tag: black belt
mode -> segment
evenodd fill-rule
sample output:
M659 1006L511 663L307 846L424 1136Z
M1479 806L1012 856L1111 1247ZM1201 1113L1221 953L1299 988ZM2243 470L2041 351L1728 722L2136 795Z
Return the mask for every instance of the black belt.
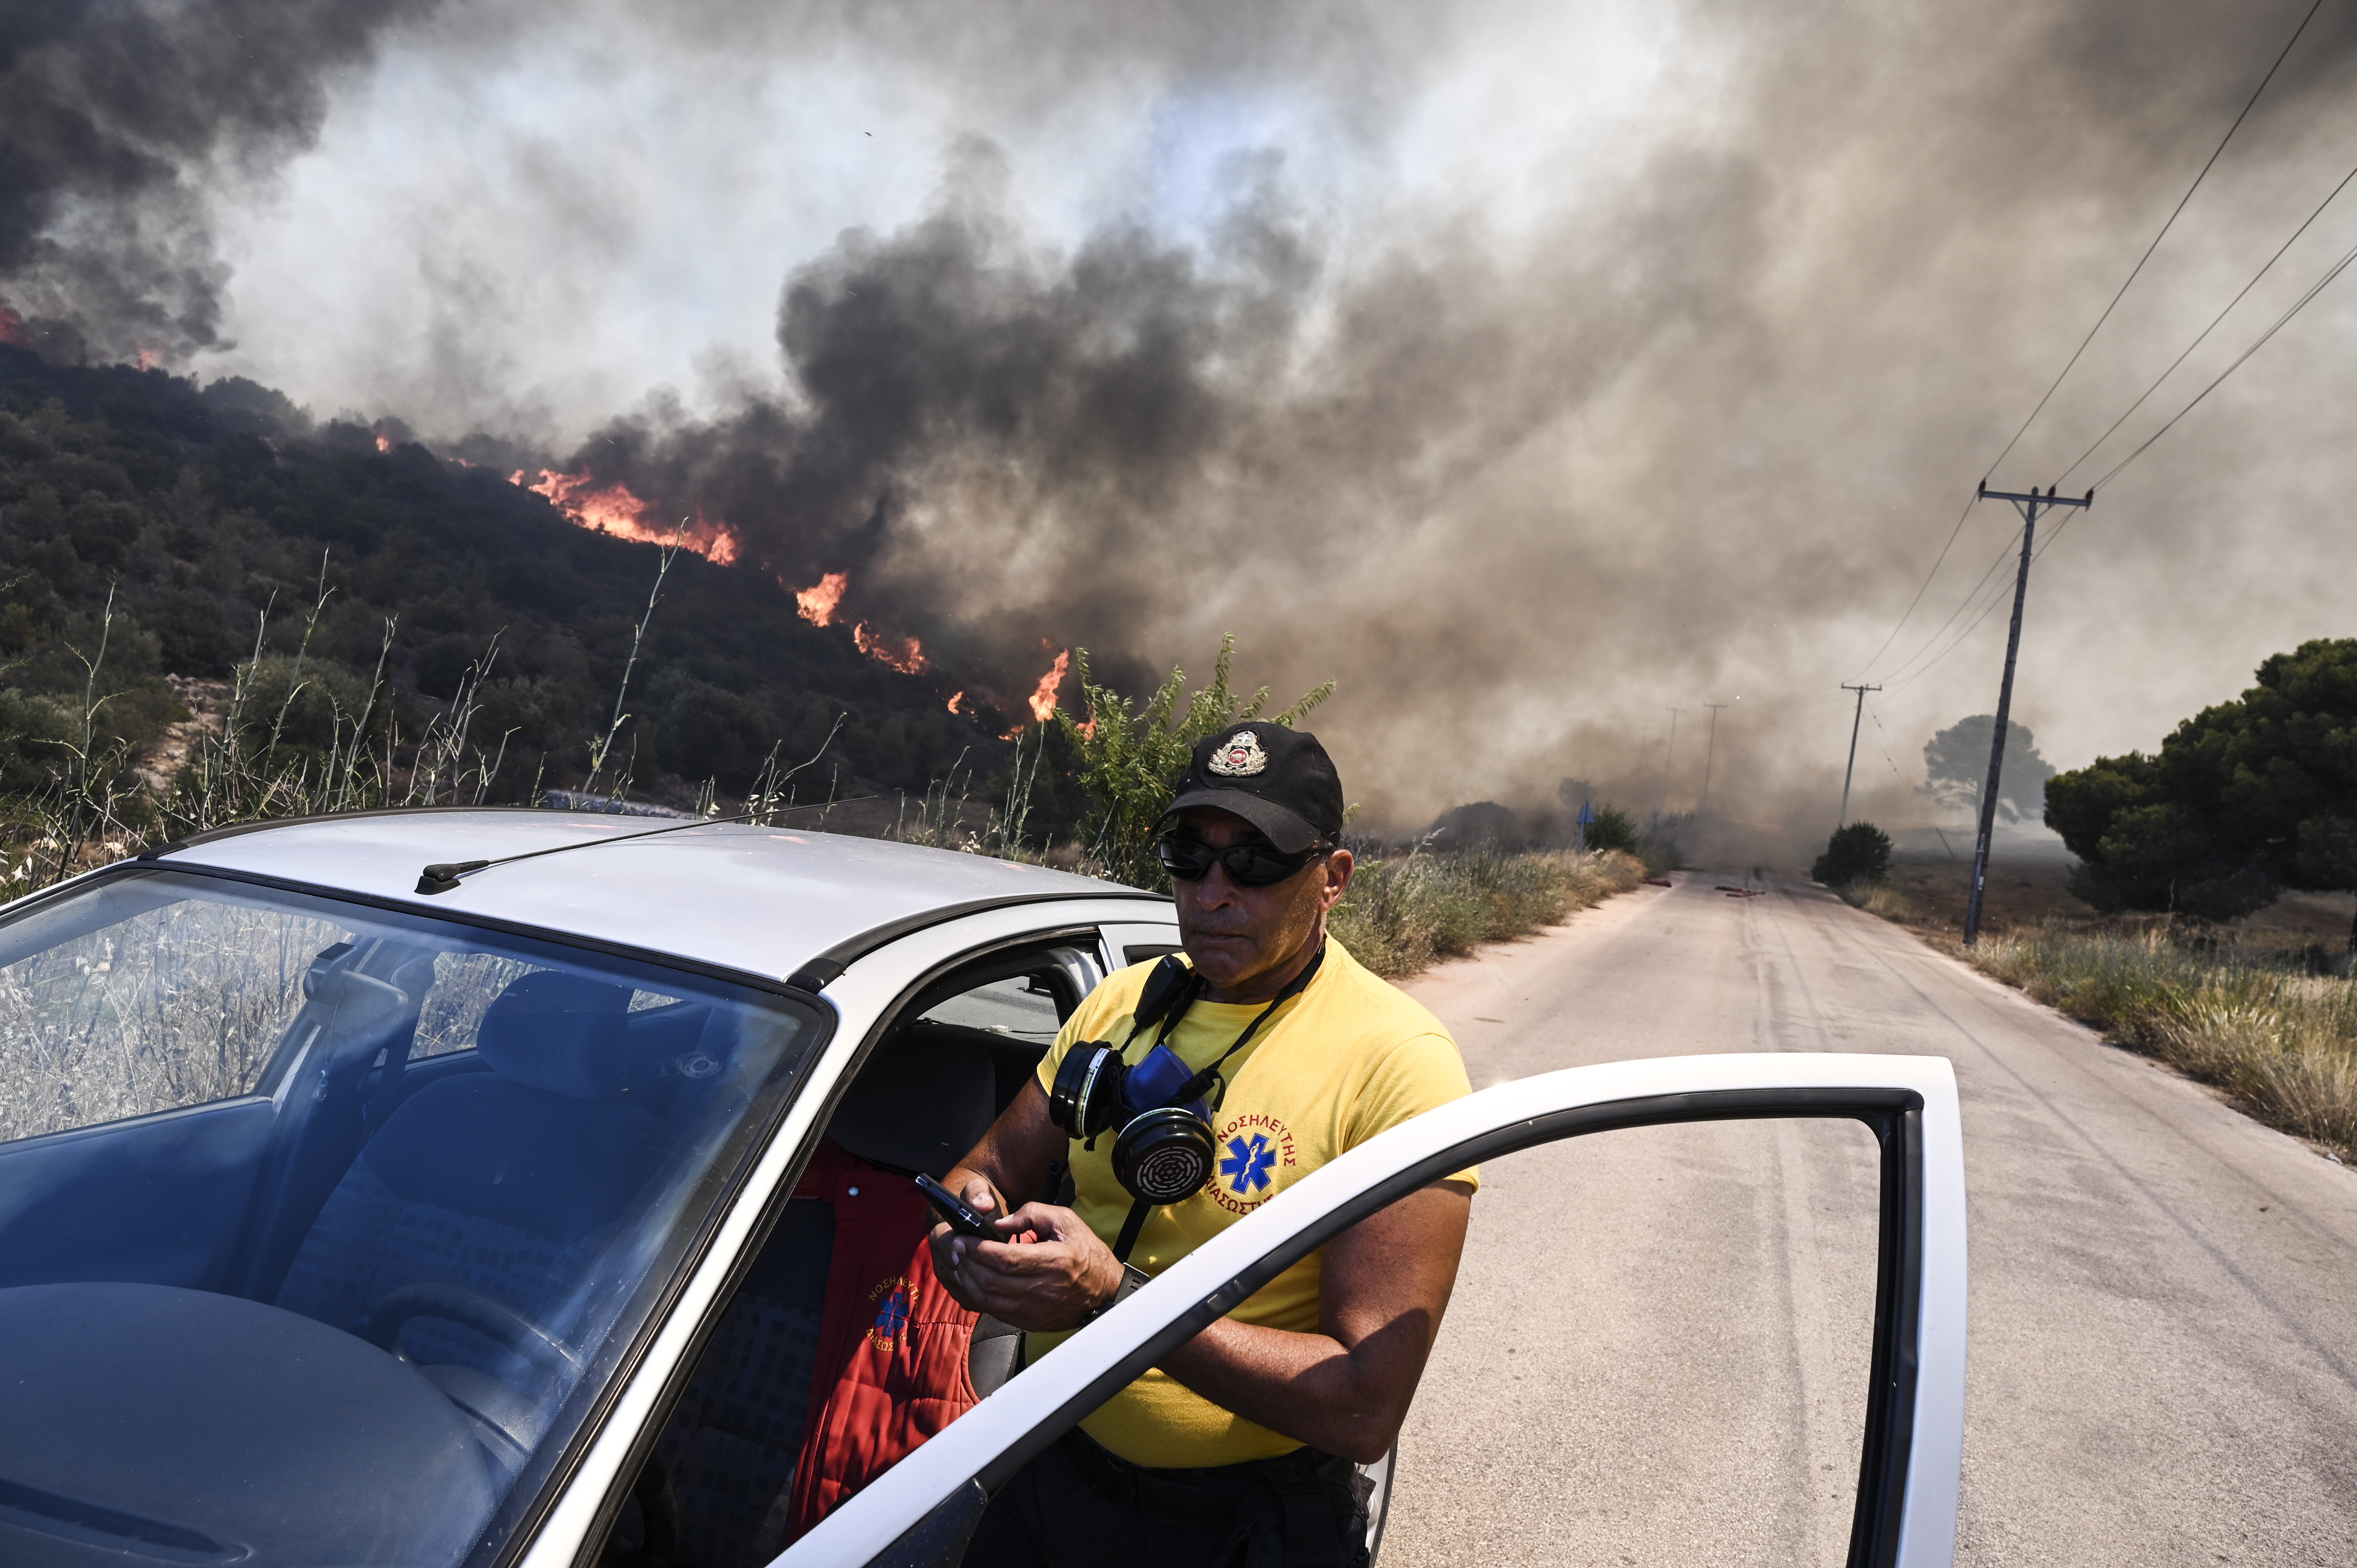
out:
M1075 1426L1060 1442L1091 1490L1159 1527L1225 1538L1228 1547L1265 1541L1265 1549L1248 1552L1248 1562L1310 1561L1302 1553L1315 1542L1344 1537L1339 1564L1364 1562L1362 1542L1336 1526L1336 1509L1346 1505L1363 1509L1354 1466L1339 1456L1306 1447L1273 1458L1202 1468L1158 1469L1138 1466L1118 1456Z

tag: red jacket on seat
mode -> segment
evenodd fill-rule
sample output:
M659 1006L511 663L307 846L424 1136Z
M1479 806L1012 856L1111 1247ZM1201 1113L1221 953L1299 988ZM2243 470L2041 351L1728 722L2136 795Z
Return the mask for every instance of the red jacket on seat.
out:
M839 1504L977 1402L967 1366L974 1315L954 1303L933 1274L928 1242L934 1216L912 1180L863 1162L830 1141L821 1144L793 1196L829 1201L835 1212L834 1236L812 1387L812 1403L795 1475L787 1541L796 1541Z

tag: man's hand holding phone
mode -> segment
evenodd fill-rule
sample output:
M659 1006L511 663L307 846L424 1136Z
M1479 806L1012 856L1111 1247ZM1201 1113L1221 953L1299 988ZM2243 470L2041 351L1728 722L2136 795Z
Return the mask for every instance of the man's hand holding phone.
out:
M985 1241L1001 1245L1028 1245L1038 1240L1034 1231L1003 1232L997 1220L1004 1202L989 1184L977 1176L967 1181L963 1196L924 1174L919 1174L914 1181L938 1217L930 1239L936 1273L953 1296L971 1310L978 1310L959 1284L958 1269L970 1247Z
M942 1221L933 1230L932 1246L936 1273L954 1299L970 1310L987 1313L1017 1328L1044 1331L1076 1327L1094 1308L1110 1300L1123 1282L1124 1271L1102 1240L1069 1208L1034 1202L1001 1218L1002 1200L988 1182L970 1175L961 1196L920 1178ZM966 1228L969 1217L985 1234ZM952 1200L944 1205L936 1190Z

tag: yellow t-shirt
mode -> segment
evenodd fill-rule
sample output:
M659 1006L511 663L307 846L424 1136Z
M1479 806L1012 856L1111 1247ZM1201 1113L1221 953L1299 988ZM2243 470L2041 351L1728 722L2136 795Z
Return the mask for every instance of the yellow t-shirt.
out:
M1446 1027L1420 1004L1363 968L1329 937L1322 965L1308 988L1282 1006L1222 1070L1229 1088L1212 1121L1219 1145L1214 1178L1194 1197L1151 1212L1128 1262L1155 1275L1310 1171L1409 1118L1470 1092L1462 1059ZM1303 1445L1211 1403L1156 1368L1149 1370L1082 1422L1091 1437L1133 1463L1164 1469L1220 1466L1282 1455ZM1124 1041L1151 964L1138 964L1109 976L1068 1019L1037 1073L1047 1092L1067 1049L1080 1041ZM1230 1314L1238 1322L1313 1333L1318 1326L1322 1248L1286 1270ZM1076 1141L1069 1145L1079 1216L1111 1245L1134 1202L1112 1172L1115 1129L1098 1136L1093 1153ZM1189 1066L1199 1069L1220 1057L1266 1004L1219 1004L1198 1000L1168 1043ZM1063 1333L1030 1333L1027 1352L1035 1359L1062 1342ZM1150 1050L1157 1030L1147 1029L1125 1052L1133 1065ZM1454 1178L1479 1185L1470 1168Z

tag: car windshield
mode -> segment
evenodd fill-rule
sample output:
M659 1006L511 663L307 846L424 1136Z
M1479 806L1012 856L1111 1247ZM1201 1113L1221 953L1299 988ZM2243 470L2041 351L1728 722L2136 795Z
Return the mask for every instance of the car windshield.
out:
M30 903L0 925L0 1561L454 1564L511 1535L673 1275L737 1182L823 1032L813 1009L767 992L581 948L204 875L143 869Z

